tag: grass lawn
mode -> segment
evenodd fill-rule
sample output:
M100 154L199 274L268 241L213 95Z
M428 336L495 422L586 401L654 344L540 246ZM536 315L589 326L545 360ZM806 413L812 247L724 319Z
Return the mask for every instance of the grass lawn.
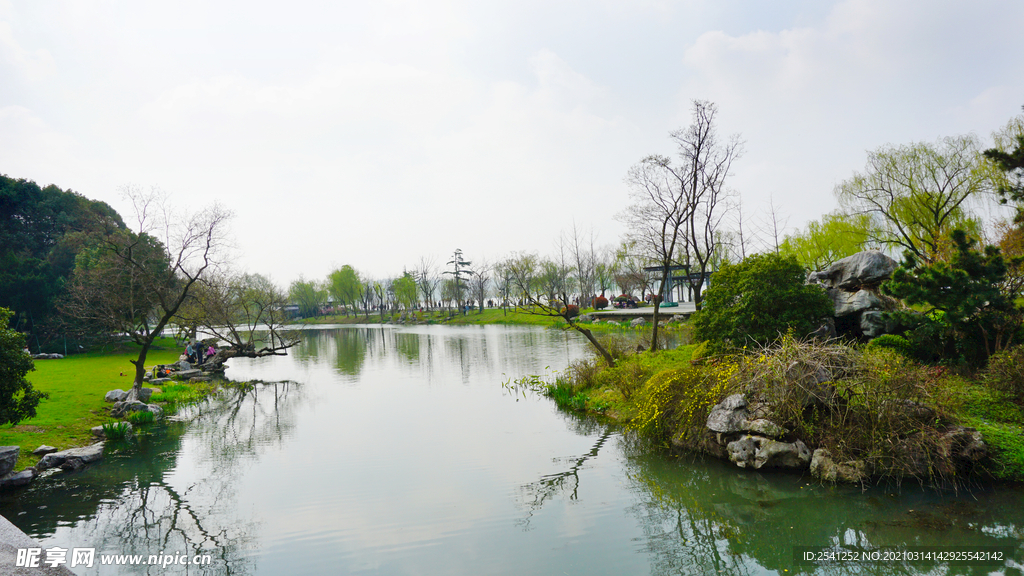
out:
M126 344L115 350L74 355L61 360L36 360L35 369L26 376L37 390L49 393L50 397L42 400L37 408L37 416L13 425L0 425L0 445L19 445L21 449L16 471L34 465L39 459L30 452L44 443L62 449L90 444L93 440L90 428L113 420L109 415L110 405L103 400L107 391L118 388L128 390L133 383L134 367L128 359L137 357L138 346ZM159 339L147 356L147 365L176 362L180 352L172 339Z

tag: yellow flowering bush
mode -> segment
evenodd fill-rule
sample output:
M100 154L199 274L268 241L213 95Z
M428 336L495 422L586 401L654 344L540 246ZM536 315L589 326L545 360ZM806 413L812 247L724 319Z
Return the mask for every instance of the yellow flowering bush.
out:
M662 370L649 379L640 391L637 403L637 414L632 424L640 434L654 438L663 438L670 434L680 441L694 440L703 428L711 408L737 387L734 378L739 366L735 361L725 360L711 365Z

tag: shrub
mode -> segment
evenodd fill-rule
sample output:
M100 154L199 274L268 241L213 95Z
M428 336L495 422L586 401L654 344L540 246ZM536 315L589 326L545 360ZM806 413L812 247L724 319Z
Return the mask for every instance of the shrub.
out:
M25 376L30 371L34 369L33 359L25 352L25 336L8 327L9 320L14 314L6 308L0 308L0 424L13 424L36 415L36 408L41 399L47 398L48 394L35 390Z
M736 265L723 265L706 291L702 309L692 317L693 335L696 340L710 340L714 345L737 348L752 344L766 345L790 330L802 337L818 328L822 319L831 315L833 311L831 300L819 285L806 285L803 269L792 256L784 258L776 254L759 254L748 257Z
M543 393L553 399L559 408L580 411L585 410L586 395L578 391L579 388L569 379L561 377L556 377L555 383L546 385Z
M1017 346L995 354L989 359L988 366L983 376L983 381L989 386L1005 394L1011 400L1024 406L1024 346Z
M559 311L560 314L565 315L569 318L574 318L579 315L580 311L579 306L570 304L571 305L561 307Z
M597 378L601 371L602 367L596 358L573 361L567 369L569 379L577 389L587 389L597 386Z
M606 297L602 296L598 296L593 299L593 307L598 310L601 310L605 308L609 305L609 301Z
M750 402L761 411L761 416L785 428L812 448L827 448L836 462L862 460L877 474L893 478L914 477L939 483L956 482L958 471L947 447L942 446L942 434L951 421L939 400L942 392L939 382L945 371L941 368L923 366L888 348L867 346L862 352L841 344L820 344L787 337L757 353L745 356L734 376Z
M732 377L738 366L733 362L723 362L715 365L694 367L682 369L669 369L658 372L645 383L639 394L636 417L631 424L641 435L656 438L662 438L671 433L674 440L693 443L702 432L711 408L736 389L736 383Z
M155 416L153 412L140 410L129 413L125 419L135 425L150 424L155 421Z
M883 348L892 350L908 358L912 358L915 356L912 344L905 337L893 334L885 334L872 339L868 344L868 348Z

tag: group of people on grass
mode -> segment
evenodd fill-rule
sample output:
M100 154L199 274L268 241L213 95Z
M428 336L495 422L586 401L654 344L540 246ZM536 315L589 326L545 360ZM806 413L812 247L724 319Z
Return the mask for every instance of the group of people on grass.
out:
M201 365L207 360L218 352L212 344L207 345L201 341L189 340L186 345L185 352L181 355L180 360L184 360L194 365Z

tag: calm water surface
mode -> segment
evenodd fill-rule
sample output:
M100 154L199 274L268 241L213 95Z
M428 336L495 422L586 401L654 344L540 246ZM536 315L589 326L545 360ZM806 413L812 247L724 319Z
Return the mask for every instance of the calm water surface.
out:
M96 547L99 554L211 554L209 567L99 566L74 569L78 574L215 574L290 575L321 574L961 574L1018 573L1024 552L1024 489L984 488L941 494L912 487L860 489L821 487L798 475L764 475L646 448L611 426L559 412L547 398L511 394L501 382L525 374L548 374L589 353L576 334L517 327L373 327L310 329L289 357L232 361L229 375L236 380L261 380L249 389L232 391L128 446L109 451L106 460L81 473L59 476L2 497L0 512L47 547ZM794 546L955 546L1008 546L1012 558L1001 564L978 567L865 564L801 566L794 563Z

